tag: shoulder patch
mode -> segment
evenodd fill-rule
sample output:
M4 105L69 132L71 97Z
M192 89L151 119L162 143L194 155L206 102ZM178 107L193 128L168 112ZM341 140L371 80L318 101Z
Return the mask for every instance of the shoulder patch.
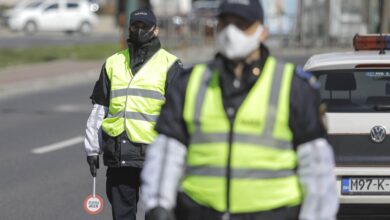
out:
M297 66L296 69L296 74L299 78L303 79L308 82L308 83L311 87L315 89L319 89L320 88L320 84L317 79L312 73L304 71L302 67Z

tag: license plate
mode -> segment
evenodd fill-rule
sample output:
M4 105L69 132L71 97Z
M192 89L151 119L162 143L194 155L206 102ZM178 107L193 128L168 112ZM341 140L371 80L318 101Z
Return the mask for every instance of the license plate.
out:
M352 194L359 195L390 195L390 178L388 177L343 177L342 180L341 192L345 195L354 195Z

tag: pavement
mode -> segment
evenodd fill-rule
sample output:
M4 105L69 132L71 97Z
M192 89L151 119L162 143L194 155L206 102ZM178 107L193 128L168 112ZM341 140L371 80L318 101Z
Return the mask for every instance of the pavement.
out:
M10 98L18 95L22 95L28 93L32 93L54 89L56 89L77 83L82 83L94 80L97 80L102 62L100 61L78 61L63 60L51 62L34 64L23 66L12 67L4 69L0 69L0 100L6 98Z
M50 89L31 92L26 92L21 95L9 96L5 99L0 100L0 174L3 178L0 178L0 220L6 220L27 219L32 220L104 220L111 219L110 205L105 194L105 167L101 166L98 172L96 187L96 192L104 198L105 208L98 216L89 216L83 210L83 200L87 195L92 193L92 181L86 161L83 143L85 131L85 125L92 106L89 97L92 91L94 79L82 84L76 83L65 86L59 84ZM13 82L14 87L19 88L18 83ZM52 85L51 80L44 85ZM143 220L141 212L138 220Z

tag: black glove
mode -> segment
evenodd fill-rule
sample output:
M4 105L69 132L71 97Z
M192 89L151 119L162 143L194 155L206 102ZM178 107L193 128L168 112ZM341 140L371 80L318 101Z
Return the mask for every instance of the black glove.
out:
M160 207L156 207L146 213L145 220L175 220L175 218L172 212L164 208Z
M97 169L99 169L99 156L97 155L93 156L87 156L87 161L90 167L90 171L92 176L95 177L96 177Z

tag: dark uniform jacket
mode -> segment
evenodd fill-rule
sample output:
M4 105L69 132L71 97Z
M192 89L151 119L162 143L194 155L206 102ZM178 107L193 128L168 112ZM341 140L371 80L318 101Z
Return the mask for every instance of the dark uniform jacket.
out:
M111 137L102 131L103 160L105 165L111 167L142 167L144 162L146 146L145 144L131 142L127 136L126 131L117 137ZM128 46L130 55L130 67L133 74L136 74L140 68L161 48L160 39L156 38L140 48L135 48L135 46L128 42ZM97 104L108 107L110 102L110 82L108 78L104 63L99 79L96 83L91 98L93 104ZM165 86L166 95L171 89L171 84L175 79L179 72L183 71L181 61L177 60L171 67L168 72Z
M293 134L293 145L296 147L301 144L322 137L326 137L326 131L321 120L320 113L320 105L319 86L310 73L306 73L301 68L296 67L292 82L290 99L289 124ZM233 70L234 66L221 55L217 55L212 62L208 64L211 70L217 69L220 74L220 85L222 92L223 103L225 110L231 112L232 108L236 112L249 92L252 87L261 75L261 73L257 76L251 72L255 68L262 70L269 53L268 49L263 45L261 45L261 60L250 65L246 65L241 79L236 79ZM189 140L189 134L183 118L183 108L185 100L186 89L192 69L189 69L180 74L167 98L167 101L162 110L158 121L155 128L159 134L163 134L171 138L176 139L188 147Z

